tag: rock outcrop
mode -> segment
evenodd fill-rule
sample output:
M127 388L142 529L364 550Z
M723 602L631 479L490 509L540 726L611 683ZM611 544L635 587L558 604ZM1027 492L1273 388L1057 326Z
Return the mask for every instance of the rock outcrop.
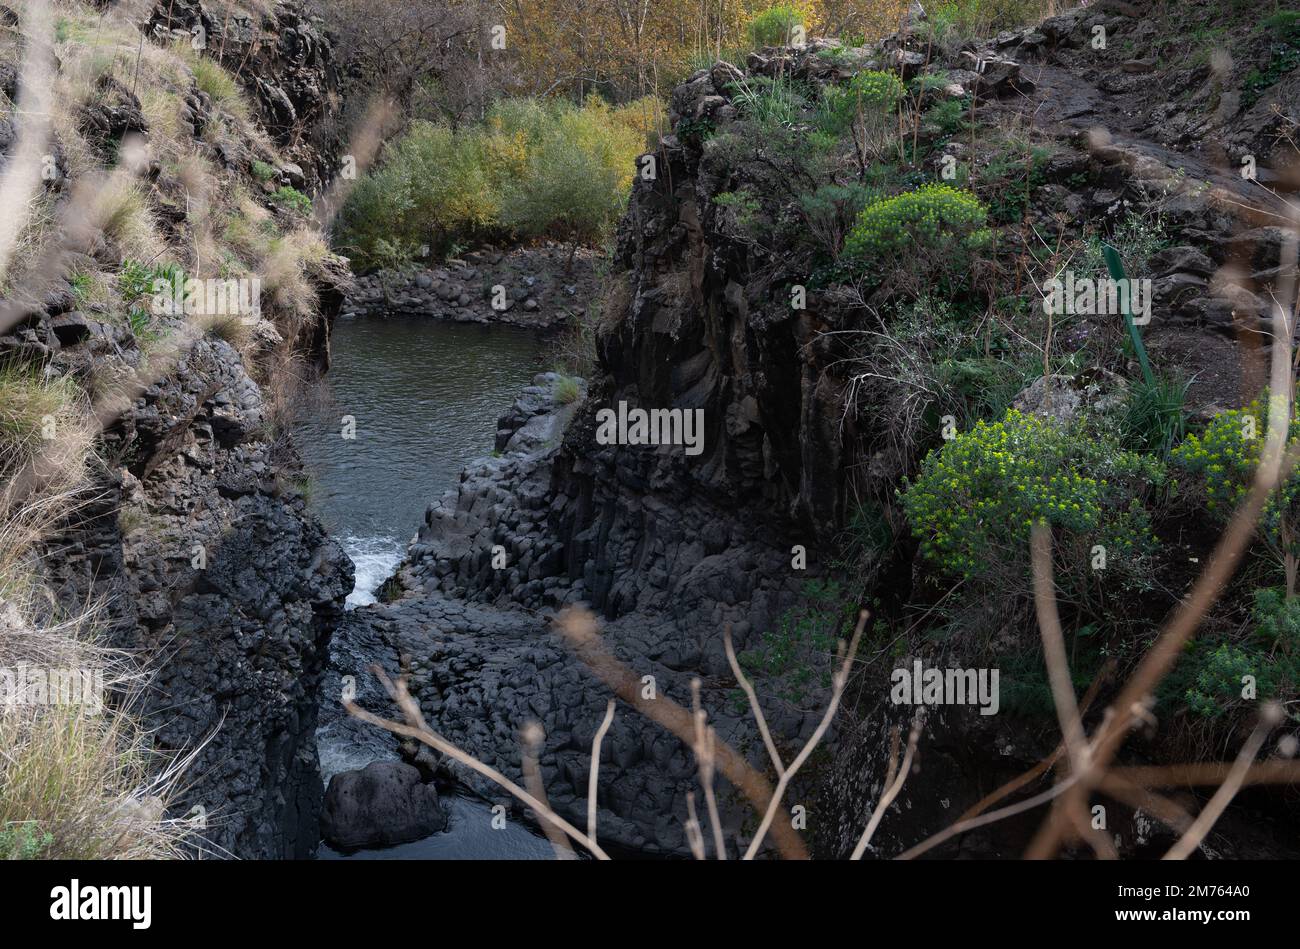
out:
M265 384L274 352L284 343L273 308L217 326L198 326L125 296L127 253L103 228L78 228L50 235L49 257L28 273L8 274L12 289L0 303L0 361L37 374L75 379L94 402L99 432L92 475L46 550L47 580L69 611L100 601L109 644L132 652L150 672L138 706L156 751L189 763L168 817L193 821L197 849L209 855L255 858L307 858L316 852L322 794L315 736L320 687L328 662L328 645L352 585L352 565L306 506L295 449L278 430ZM70 116L92 149L104 162L123 159L117 173L150 214L142 229L158 224L158 238L187 245L198 216L174 168L149 156L166 145L213 160L213 185L257 187L249 165L265 142L259 136L203 138L215 107L182 63L175 63L176 85L167 90L183 108L176 128L151 128L136 94L107 72L97 80L94 97ZM249 80L266 86L266 127L284 132L285 150L313 171L284 179L304 188L323 179L335 162L305 134L325 118L333 68L331 44L295 3L277 3L268 23L210 15L198 2L159 3L149 23L115 22L114 29L142 28L145 42L205 36L194 49L210 56L217 42L237 61L247 54ZM341 299L337 258L302 280L319 297L319 320L308 313L279 327L302 333L297 344L319 363L327 358L328 327ZM57 172L45 184L54 202L72 201L61 144L54 144ZM288 99L301 140L273 120L273 100ZM95 297L84 289L96 279L110 289ZM144 158L126 160L133 138ZM276 207L261 209L269 223ZM68 212L56 203L52 217Z
M377 317L396 315L427 317L455 322L500 323L544 330L564 325L572 315L584 309L595 294L594 252L581 248L570 259L570 249L550 242L539 247L523 247L502 251L483 247L437 266L405 273L382 272L360 277L342 315Z
M339 773L333 777L326 792L321 820L322 837L331 846L342 851L391 846L423 838L446 828L448 819L440 805L436 787L423 783L418 769L401 761L372 762L362 770Z

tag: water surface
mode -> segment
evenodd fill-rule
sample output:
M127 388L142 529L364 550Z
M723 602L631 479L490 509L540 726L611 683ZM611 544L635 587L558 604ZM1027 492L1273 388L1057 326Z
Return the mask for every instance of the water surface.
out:
M540 368L545 347L533 332L513 327L447 323L414 317L338 320L333 333L331 370L326 376L323 403L308 412L296 434L311 480L312 503L326 526L356 564L357 583L349 605L374 602L374 591L401 559L430 502L457 484L464 465L493 451L497 421ZM355 418L355 439L343 438L344 418Z

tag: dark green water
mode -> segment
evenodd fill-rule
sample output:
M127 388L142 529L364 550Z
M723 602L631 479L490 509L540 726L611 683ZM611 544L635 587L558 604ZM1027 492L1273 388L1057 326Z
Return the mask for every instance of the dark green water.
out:
M326 403L309 413L296 433L312 482L312 502L323 522L357 565L357 587L349 601L354 605L373 602L373 592L400 560L429 503L456 485L464 465L493 451L497 420L541 368L545 346L534 333L513 327L445 323L429 319L395 318L338 321L333 334L331 371L326 375ZM355 440L342 437L344 416L355 418Z

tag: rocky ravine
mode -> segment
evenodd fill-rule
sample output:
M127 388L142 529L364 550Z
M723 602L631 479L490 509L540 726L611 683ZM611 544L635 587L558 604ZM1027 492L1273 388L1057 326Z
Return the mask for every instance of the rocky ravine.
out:
M425 715L440 733L515 778L519 775L518 731L530 719L547 731L542 766L551 802L580 824L590 743L608 694L548 632L548 615L562 604L583 601L603 615L605 642L628 664L682 704L689 704L689 682L701 678L705 705L721 736L762 764L763 755L746 714L728 698L734 684L723 657L721 630L729 622L741 648L754 642L796 598L807 573L791 570L791 545L806 544L814 563L846 520L852 481L865 478L879 488L899 477L844 411L846 380L824 333L858 325L862 307L832 293L810 295L807 311L791 311L784 287L805 276L779 259L755 259L726 226L714 198L756 172L709 156L695 137L665 140L656 181L638 180L619 234L614 302L598 337L602 371L581 407L555 412L545 385L537 386L503 422L501 456L469 468L457 490L432 506L399 574L403 591L394 601L351 614L342 635L386 644L390 669L404 656ZM1261 297L1211 282L1207 268L1238 259L1264 292L1278 264L1279 234L1236 210L1243 186L1196 149L1193 134L1157 142L1142 133L1147 112L1177 113L1122 77L1132 74L1119 51L1094 63L1082 52L1096 25L1118 40L1149 38L1149 26L1128 4L1098 4L940 61L957 96L976 92L990 113L1039 124L1053 151L1026 215L1047 234L1069 220L1116 221L1134 209L1164 213L1183 242L1160 259L1150 347L1197 376L1188 397L1193 412L1206 412L1239 396L1244 356L1267 309ZM910 783L876 842L878 853L894 853L945 825L989 790L1050 754L1056 737L1006 716L985 719L967 707L930 717L922 741L925 780ZM693 757L678 741L622 705L602 752L599 792L602 840L654 853L684 853L685 794L699 787ZM863 686L854 710L842 713L829 767L815 776L819 794L796 788L789 802L811 801L811 838L821 855L846 856L882 786L891 728L911 717L885 700L885 690ZM680 449L612 448L594 440L594 411L619 402L705 410L704 454L686 459ZM912 76L926 66L925 43L916 38L893 38L845 67L817 55L822 48L765 51L750 58L753 73L827 83L871 64ZM735 119L736 68L722 64L696 74L672 95L672 118L723 129ZM788 747L811 731L825 692L793 704L771 680L759 683L779 745ZM1244 117L1229 110L1213 121L1230 153L1271 154L1263 103ZM1010 825L964 843L970 851L993 857L1021 852L1027 828ZM1130 854L1150 841L1151 821L1129 812L1111 825ZM729 845L745 840L747 810L725 794ZM1179 121L1186 130L1199 101L1192 85ZM503 793L461 772L469 783L502 802ZM508 565L492 569L492 546L504 547ZM1250 850L1257 836L1242 834L1238 846ZM1109 125L1110 139L1083 133ZM962 66L983 58L984 72Z

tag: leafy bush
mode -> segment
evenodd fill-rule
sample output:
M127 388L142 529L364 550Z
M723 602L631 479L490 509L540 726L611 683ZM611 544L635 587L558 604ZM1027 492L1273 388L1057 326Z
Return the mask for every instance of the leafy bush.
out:
M748 26L749 36L754 45L761 47L772 47L787 46L792 43L796 29L803 25L804 15L798 8L792 5L780 4L758 14L751 19Z
M1281 587L1258 588L1254 594L1254 607L1253 614L1256 624L1256 638L1264 648L1290 656L1300 656L1300 597L1287 597L1285 589Z
M302 215L310 215L312 208L312 201L309 197L291 186L284 185L278 188L276 192L271 195L271 199L275 204Z
M1215 718L1223 715L1242 700L1243 676L1255 676L1258 695L1273 694L1276 685L1267 660L1259 652L1228 643L1221 643L1211 651L1204 651L1193 660L1193 684L1183 695L1190 709L1205 718Z
M809 236L813 239L818 249L833 257L840 255L845 240L862 208L876 196L876 191L864 185L852 183L846 185L830 184L821 186L811 193L800 195L799 204Z
M973 194L940 184L930 184L914 191L875 201L864 208L846 242L845 255L858 258L896 256L911 248L938 249L946 242L973 246L985 237L986 210Z
M886 115L893 111L906 94L906 89L901 81L894 73L871 70L866 70L856 74L843 86L828 86L823 94L827 109L846 123L854 114L863 113Z
M532 238L549 234L575 241L594 241L620 215L644 140L635 128L614 121L610 110L597 102L583 109L561 109L531 145L522 177L504 183L501 207L501 222L515 232Z
M938 103L926 110L923 116L925 121L934 125L945 135L952 135L964 130L967 126L967 116L969 108L969 104L961 99L949 99Z
M357 183L339 217L339 244L362 269L392 265L394 255L411 254L424 245L438 255L454 246L511 232L526 236L545 236L574 240L594 240L609 228L622 210L648 131L658 119L643 102L614 110L595 99L584 108L532 99L507 99L494 104L482 125L458 129L423 121L416 122L386 152L382 165Z
M1243 409L1231 409L1216 414L1203 431L1188 436L1173 452L1174 461L1189 470L1202 475L1207 498L1207 508L1223 519L1229 517L1248 493L1265 444L1268 428L1268 407L1256 399ZM1284 519L1291 515L1300 492L1300 479L1294 476L1281 486L1266 506L1262 521L1270 530L1276 530ZM1288 447L1300 436L1300 422L1292 414L1287 437Z
M150 334L149 327L152 321L152 305L157 283L162 280L169 288L174 287L178 279L184 284L185 276L179 265L168 263L146 265L132 259L127 259L123 263L117 278L117 289L122 302L126 306L128 322L137 337L143 339L148 338Z
M1300 11L1294 10L1283 10L1265 18L1261 24L1263 28L1272 32L1279 39L1300 46Z
M945 572L973 579L1027 563L1031 528L1040 523L1052 526L1059 538L1067 570L1079 577L1094 570L1092 547L1104 546L1108 569L1134 565L1152 542L1149 522L1139 497L1145 486L1163 481L1163 468L1155 460L1122 450L1104 439L1088 438L1048 420L1010 409L999 423L980 422L927 456L915 481L906 484L901 498L913 531L921 540L921 553Z
M861 212L844 245L843 257L870 275L879 276L890 273L894 280L911 278L919 288L934 281L944 282L962 280L972 253L987 242L989 233L985 227L987 210L972 193L941 184L928 184L916 190L870 202ZM906 257L912 257L911 266L902 264Z
M1252 615L1255 625L1251 639L1242 642L1194 643L1189 646L1188 668L1180 677L1186 684L1182 696L1191 710L1206 718L1218 718L1243 705L1293 696L1300 673L1300 598L1287 595L1283 586L1255 589ZM1253 700L1243 695L1243 676L1254 677L1255 695Z
M1257 400L1242 408L1217 413L1201 433L1189 435L1171 454L1175 463L1200 476L1208 510L1223 521L1229 518L1249 492L1267 440L1269 409L1264 402ZM1275 489L1265 506L1258 523L1257 533L1286 567L1289 588L1294 592L1300 548L1300 477L1294 474ZM1295 418L1293 406L1285 444L1292 447L1300 436L1300 421Z
M11 829L0 829L0 860L37 860L54 842L54 836L46 832L42 832L30 825L18 825Z
M857 617L858 608L841 583L834 580L809 580L802 587L803 602L785 612L774 627L764 632L759 642L738 657L743 666L765 676L789 675L789 685L785 697L794 701L802 701L811 685L814 668L824 657L834 654L837 640L847 639Z
M274 166L266 162L259 160L254 160L251 165L251 169L254 176L260 181L269 181L278 176L278 172Z

